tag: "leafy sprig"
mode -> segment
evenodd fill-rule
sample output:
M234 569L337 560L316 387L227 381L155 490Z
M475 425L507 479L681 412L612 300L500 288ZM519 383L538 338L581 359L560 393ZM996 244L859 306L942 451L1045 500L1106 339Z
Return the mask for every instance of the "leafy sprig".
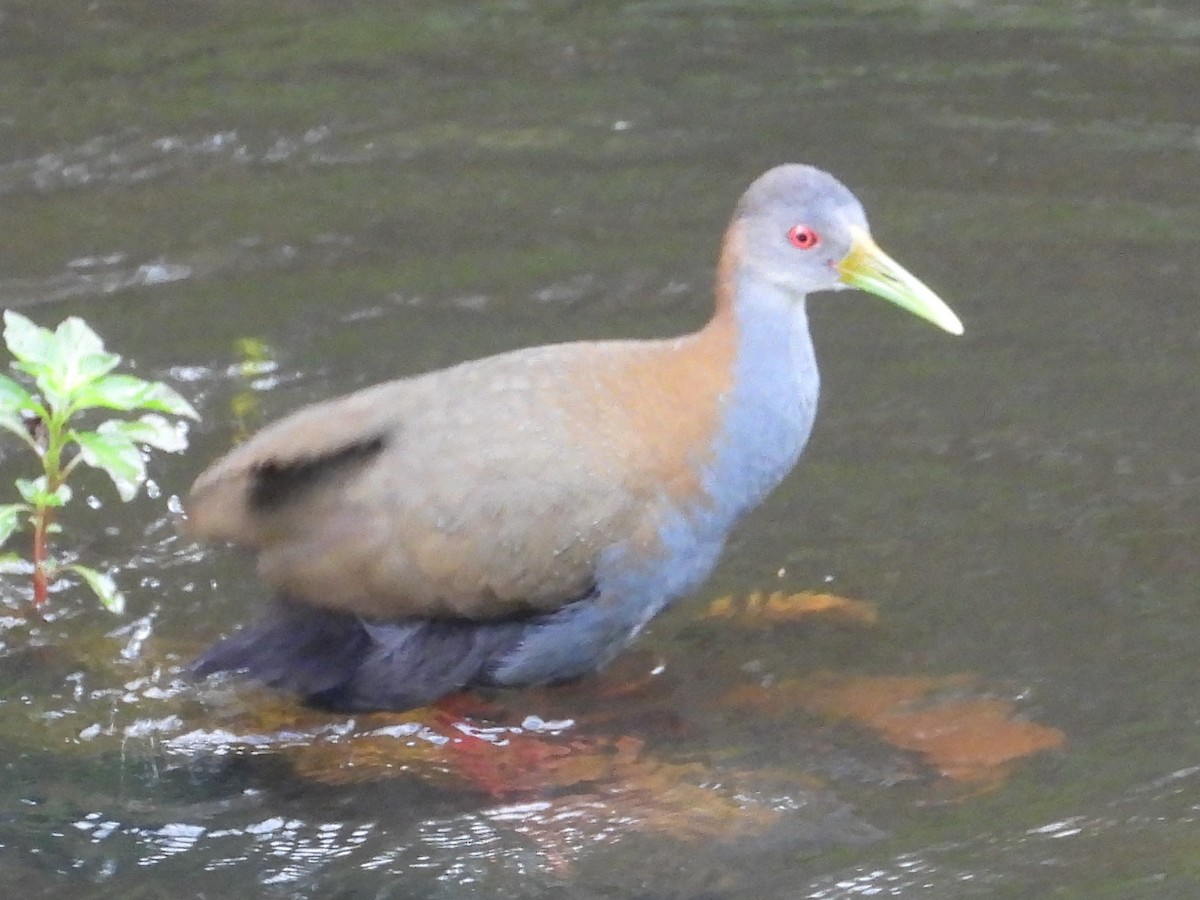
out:
M0 573L32 569L35 606L46 602L50 580L66 571L81 577L107 609L120 612L124 599L110 575L77 563L62 564L49 554L48 535L60 531L53 514L73 497L66 480L80 464L101 470L110 478L123 502L134 498L146 477L146 447L178 453L187 447L186 425L171 422L165 416L199 419L197 413L187 401L168 385L114 372L122 357L105 350L102 340L83 320L71 316L51 331L12 311L5 311L3 339L14 359L11 367L18 378L0 374L0 427L17 436L41 460L42 474L32 479L18 478L14 483L22 502L0 505L0 547L24 525L32 530L32 551L28 564L15 552L0 553ZM90 430L78 425L80 415L97 409L144 413L137 419L107 418Z

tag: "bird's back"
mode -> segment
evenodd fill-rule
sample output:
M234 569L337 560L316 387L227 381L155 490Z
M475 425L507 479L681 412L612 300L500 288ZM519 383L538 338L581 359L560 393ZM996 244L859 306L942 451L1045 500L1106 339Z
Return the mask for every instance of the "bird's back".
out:
M712 329L674 340L564 344L518 351L379 386L298 411L236 449L197 478L189 505L190 530L199 537L231 540L256 550L263 577L289 596L320 606L381 618L421 616L489 619L554 609L587 593L594 583L599 555L617 545L653 555L660 519L701 491L701 472L709 460L731 369L728 336Z

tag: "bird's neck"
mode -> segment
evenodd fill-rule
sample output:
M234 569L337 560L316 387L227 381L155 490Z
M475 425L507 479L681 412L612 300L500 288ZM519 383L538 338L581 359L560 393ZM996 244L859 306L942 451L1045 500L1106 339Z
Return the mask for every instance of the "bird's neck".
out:
M719 275L717 310L704 331L729 335L733 345L731 385L722 405L719 434L714 456L705 478L706 488L716 506L734 518L757 503L790 471L807 441L815 417L819 386L818 370L809 333L805 300L758 276L753 270L723 261Z
M636 344L637 353L626 355L612 389L624 396L621 433L654 436L639 443L641 464L652 447L659 457L647 490L670 498L657 521L657 542L613 546L598 566L598 580L626 603L615 611L618 619L635 631L667 602L694 589L715 565L730 528L744 512L756 505L791 469L807 440L815 414L818 384L803 298L792 297L735 266L722 266L716 313L705 327L680 339Z

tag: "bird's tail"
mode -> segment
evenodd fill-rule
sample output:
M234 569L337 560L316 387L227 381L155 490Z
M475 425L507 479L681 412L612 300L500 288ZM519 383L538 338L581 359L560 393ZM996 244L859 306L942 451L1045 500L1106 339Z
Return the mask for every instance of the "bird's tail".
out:
M241 671L264 684L298 694L311 705L340 710L405 710L429 704L444 695L475 684L488 684L490 669L520 644L528 622L477 623L463 620L378 622L281 599L273 604L262 619L211 646L193 665L192 672L199 677L222 671Z

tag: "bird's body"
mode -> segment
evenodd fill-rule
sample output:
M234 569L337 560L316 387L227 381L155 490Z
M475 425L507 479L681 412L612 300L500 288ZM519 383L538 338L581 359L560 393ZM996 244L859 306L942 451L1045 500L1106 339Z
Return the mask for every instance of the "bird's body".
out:
M753 186L726 236L718 275L716 312L700 331L670 340L585 342L520 350L377 386L302 410L265 430L212 466L196 481L189 504L190 527L197 535L240 543L257 553L260 573L281 598L265 619L215 646L198 664L199 672L239 669L322 704L343 708L407 708L472 684L522 685L553 682L583 674L608 662L665 604L697 587L714 567L731 527L790 471L808 438L816 411L818 380L803 294L744 251L757 237ZM820 171L798 166L776 169L755 184L771 208L781 181L813 182L840 203L836 210L865 232L865 218L850 192ZM831 237L830 271L852 252ZM804 209L810 219L834 214Z

